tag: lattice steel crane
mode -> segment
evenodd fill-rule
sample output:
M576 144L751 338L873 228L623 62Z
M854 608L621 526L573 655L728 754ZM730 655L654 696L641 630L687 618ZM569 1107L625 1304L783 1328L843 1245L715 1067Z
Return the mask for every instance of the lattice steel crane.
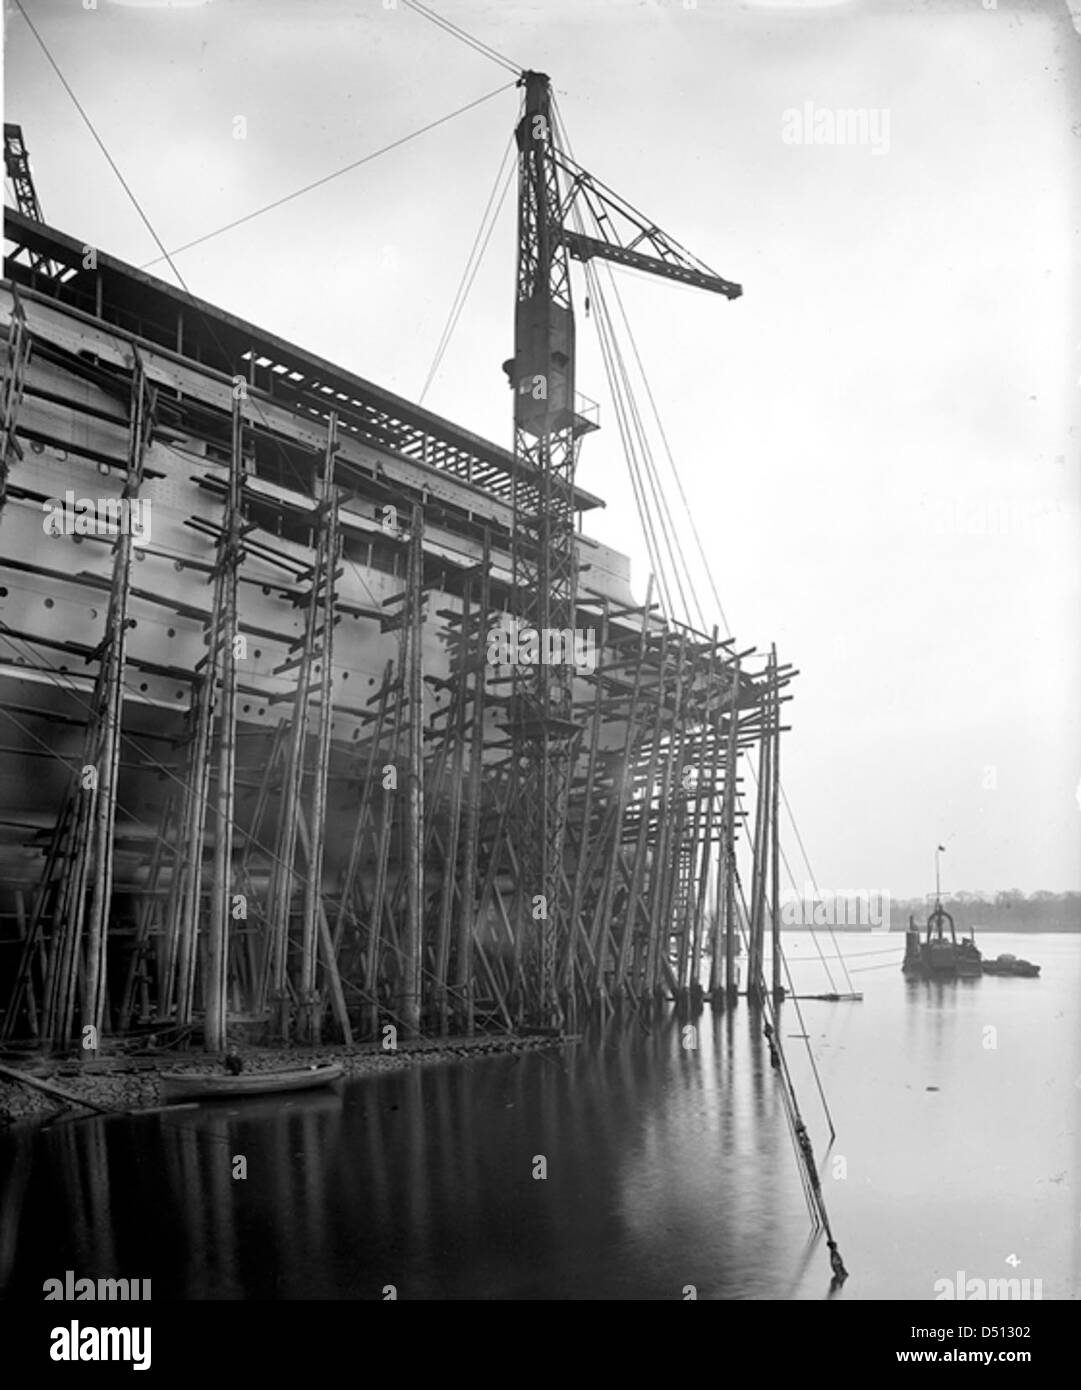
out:
M4 148L5 172L12 184L16 205L20 213L38 223L45 223L31 173L28 153L21 128L18 124L4 123ZM46 258L34 252L29 252L29 263L32 270L52 276L58 273L59 268Z
M30 170L28 154L20 125L10 123L4 123L4 136L5 170L13 185L18 211L37 222L44 222Z
M509 723L516 770L511 826L520 883L519 911L527 911L536 924L526 965L529 984L526 1007L537 1027L561 1027L564 1015L556 981L556 953L567 931L563 855L570 783L581 731L572 714L573 667L565 662L547 663L545 655L568 656L545 642L546 633L574 631L577 577L573 486L579 438L596 426L575 408L575 326L568 261L600 258L736 298L742 287L715 274L557 147L552 118L550 80L544 73L525 71L518 82L525 92L524 111L518 126L518 258L514 356L504 366L514 391L515 472L512 546L515 616L521 629L533 629L542 637L533 664L515 663ZM578 233L566 225L577 202L593 217L600 235Z

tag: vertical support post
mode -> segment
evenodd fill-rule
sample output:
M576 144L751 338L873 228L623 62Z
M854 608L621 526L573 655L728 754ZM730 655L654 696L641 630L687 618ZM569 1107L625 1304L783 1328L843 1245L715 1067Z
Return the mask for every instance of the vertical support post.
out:
M363 1013L363 1027L365 1035L374 1037L377 1029L379 1009L377 997L383 928L384 901L386 894L387 871L392 829L398 797L396 792L389 797L385 789L381 801L381 814L376 861L376 876L372 895L369 930L369 947L365 968L365 1003ZM397 760L399 752L403 703L402 674L398 673L398 698L395 705L392 741L393 761Z
M424 604L423 571L423 514L419 503L412 508L405 621L407 629L406 679L408 696L408 749L406 835L406 911L401 943L402 974L399 1013L406 1036L416 1036L420 1031L422 938L424 909L424 864L423 841L424 813L423 762L423 655L422 651Z
M317 954L320 912L322 905L326 818L333 705L333 670L336 580L339 534L338 494L334 484L334 466L338 443L338 422L336 412L329 413L319 509L317 559L311 597L310 626L317 626L321 618L321 663L319 685L319 720L312 794L311 828L304 899L301 953L299 1033L304 1042L319 1043L321 1033L322 1009L317 990Z
M243 436L242 401L234 396L233 402L230 469L225 521L219 558L222 571L221 683L218 725L218 769L215 810L213 892L207 935L204 1048L209 1052L225 1051L227 1026L227 986L231 912L231 874L235 805L237 660L238 613L237 608L243 474L242 446Z
M682 798L675 789L679 778L685 730L682 719L685 683L688 673L686 667L687 635L680 634L676 656L674 705L658 803L658 825L653 851L653 861L650 888L650 920L645 965L645 991L649 997L656 996L660 989L660 964L662 957L667 958L670 945L671 915L674 881L679 872L680 846L682 835Z
M333 943L336 952L341 947L347 918L355 915L352 904L361 857L370 822L375 820L371 809L379 746L382 740L389 698L392 664L387 662L378 696L379 704L370 746L348 863L342 880L339 906L333 930Z
M640 804L640 813L634 859L626 900L625 925L620 941L616 970L616 987L620 988L624 983L628 955L632 952L639 910L639 899L645 874L649 843L649 819L663 727L664 702L663 697L668 657L669 633L666 625L661 634L661 647L655 698L654 716L649 755Z
M570 1026L575 1028L574 963L578 940L578 926L589 860L590 840L598 755L600 750L603 681L599 670L594 670L595 685L593 715L585 782L585 792L581 805L581 820L577 860L568 915L564 957L561 972L562 1005L564 1013L570 1020ZM604 598L602 611L600 641L595 645L603 652L608 632L608 599Z
M468 578L464 583L459 667L447 715L446 740L452 742L449 820L444 856L444 874L440 902L435 958L435 1001L440 1036L446 1036L450 1017L449 984L450 951L455 895L460 890L459 855L461 832L465 746L465 715L468 693L468 657L472 578ZM464 902L460 908L464 915Z
M693 1005L701 1000L701 956L708 889L710 852L715 806L715 789L720 749L720 724L717 680L718 630L714 625L706 675L706 693L702 719L696 782L696 803L692 839L693 862L687 906L687 931L690 935L689 952L689 977L686 984ZM704 792L703 783L708 786L708 795Z
M32 964L33 958L31 933L27 929L27 923L23 890L17 888L14 892L14 897L19 940L23 945L23 950L27 966L25 978L25 991L28 1022L31 1034L36 1039L39 1035L36 1001L33 980Z
M772 740L770 678L768 670L764 690L759 699L759 752L755 826L754 830L750 946L747 987L748 999L760 1002L763 986L764 954L765 906L770 837L769 830Z
M778 1002L783 999L780 918L779 809L780 771L780 717L779 676L775 643L771 649L771 710L772 714L771 805L770 825L771 837L771 918L772 990L774 1001Z
M738 739L740 685L740 663L737 656L733 673L730 705L721 855L721 869L723 874L725 959L725 994L729 1003L734 1002L738 995L735 964L735 946L737 929L735 887L735 842L736 790L739 752Z
M170 942L174 937L173 922L176 926L177 984L176 1020L179 1025L190 1025L193 1016L198 926L202 897L204 839L209 795L211 738L215 687L217 682L222 616L222 574L219 568L215 581L204 673L194 694L194 723L185 796L185 830L183 844L186 858L181 890L174 898L170 929ZM166 976L171 985L171 964Z
M471 1036L474 1030L473 951L476 916L477 859L483 777L483 752L486 709L486 638L490 614L490 535L485 529L482 555L479 606L476 617L476 641L465 635L463 656L470 655L474 673L468 800L463 851L463 866L455 956L454 988L457 1016L461 1030Z
M116 544L109 606L91 717L96 724L95 764L98 782L94 806L94 823L89 849L93 864L90 901L87 918L86 987L83 1000L82 1025L94 1027L93 1037L100 1039L104 1026L107 942L113 878L113 848L123 712L123 692L132 554L132 528L122 520ZM127 468L121 499L130 506L140 492L151 415L142 360L135 348L132 379ZM82 1058L93 1057L93 1049L82 1049Z
M594 960L594 992L607 1002L607 991L604 978L606 961L609 955L608 940L617 862L622 852L623 825L629 800L633 760L638 738L637 720L648 645L648 629L654 580L651 573L648 583L646 599L642 614L631 699L626 719L622 757L618 765L616 800L611 851L599 898L593 938ZM617 990L622 976L622 950L618 958L612 957L612 985Z

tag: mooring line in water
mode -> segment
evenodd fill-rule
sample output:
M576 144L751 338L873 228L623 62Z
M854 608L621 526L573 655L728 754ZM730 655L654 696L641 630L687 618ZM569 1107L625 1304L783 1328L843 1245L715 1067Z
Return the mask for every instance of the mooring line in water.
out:
M826 1234L834 1280L839 1284L847 1278L847 1273L831 1229L810 1137L801 1116L794 1088L780 1041L772 1022L766 1021L762 1028L770 1050L771 1066L778 1072L787 1116L796 1142L802 1170L805 1174L814 1213Z
M778 1074L786 1117L797 1150L799 1170L813 1220L818 1222L826 1234L834 1287L839 1287L848 1275L831 1229L810 1137L803 1121L778 1029L776 1004L766 986L763 976L755 980L748 979L748 990L755 989L762 1008L767 1015L763 1025L763 1033L769 1046L771 1066ZM831 1141L837 1137L808 1039L806 1044L817 1086L829 1124ZM745 920L747 916L747 905L741 881L737 872L736 879ZM798 1003L794 1000L802 1031L807 1032ZM750 960L746 936L740 923L739 930Z
M806 1024L799 1003L799 997L795 991L787 958L782 951L782 963L788 983L788 996L792 999L801 1031L805 1036L805 1048L829 1129L831 1142L837 1136L815 1059L810 1044ZM739 872L735 872L735 880L743 910L744 919L749 920L748 906ZM749 942L741 924L737 923L740 935L749 962ZM764 1002L767 998L764 979L758 981L759 994ZM775 1025L777 1018L771 1013ZM752 987L749 979L748 988Z

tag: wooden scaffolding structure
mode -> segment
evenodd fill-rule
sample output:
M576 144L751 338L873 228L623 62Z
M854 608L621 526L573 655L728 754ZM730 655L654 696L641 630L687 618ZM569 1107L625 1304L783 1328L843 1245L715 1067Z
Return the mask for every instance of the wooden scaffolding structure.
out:
M536 926L547 905L521 867L520 775L513 728L516 671L492 658L491 634L516 613L508 460L436 454L433 417L408 441L389 411L363 403L360 386L302 374L298 360L227 323L198 339L182 307L168 347L160 323L140 333L70 304L36 272L35 284L0 289L6 355L0 395L7 497L0 524L13 528L42 504L34 469L45 464L128 501L147 492L164 511L165 537L139 549L130 537L39 540L3 565L51 591L106 595L98 634L46 633L0 609L12 684L32 677L51 699L4 706L25 753L66 769L67 791L54 799L51 827L26 821L20 877L0 904L0 1036L61 1049L134 1030L188 1032L219 1053L237 1028L265 1040L319 1041L528 1027L549 1016L553 989L565 1029L591 1011L735 999L740 933L747 928L746 994L762 997L765 933L773 938L773 993L778 993L778 778L782 707L793 670L728 640L663 621L651 599L632 605L579 584L572 611L590 657L564 681L578 738L568 747L562 852L548 871L560 881L561 912L541 937ZM354 695L357 642L383 643L380 679ZM167 659L150 638L163 625L203 646L199 659ZM757 754L758 788L752 815L742 809L743 776ZM183 696L167 714L149 696L165 683Z

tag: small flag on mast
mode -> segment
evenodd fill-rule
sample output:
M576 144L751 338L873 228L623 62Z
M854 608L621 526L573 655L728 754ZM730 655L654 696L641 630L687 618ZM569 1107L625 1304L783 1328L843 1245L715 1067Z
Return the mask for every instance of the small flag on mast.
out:
M940 845L937 847L939 852L945 852L946 848L945 846Z

